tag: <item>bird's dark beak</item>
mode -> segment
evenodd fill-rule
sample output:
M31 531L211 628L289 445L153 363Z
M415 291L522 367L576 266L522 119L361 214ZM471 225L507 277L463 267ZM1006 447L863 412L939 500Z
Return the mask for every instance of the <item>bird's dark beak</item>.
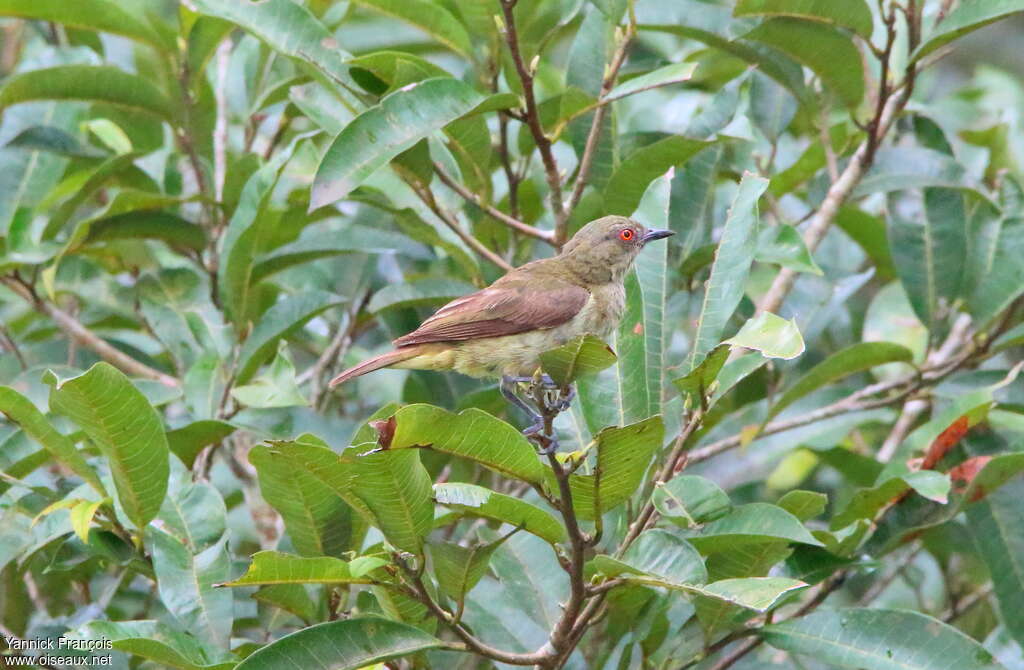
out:
M642 243L645 245L649 242L671 236L675 234L673 230L663 230L653 229L647 231L641 238Z

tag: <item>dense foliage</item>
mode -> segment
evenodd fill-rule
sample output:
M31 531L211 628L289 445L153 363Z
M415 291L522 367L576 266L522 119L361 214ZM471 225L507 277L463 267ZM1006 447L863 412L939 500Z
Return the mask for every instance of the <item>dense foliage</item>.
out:
M1018 0L0 0L0 345L0 629L12 658L38 655L15 640L106 640L113 648L72 653L111 658L112 666L224 669L538 666L544 668L1024 668L1024 381L1018 378L1024 335L1024 76ZM544 457L492 383L441 373L382 371L330 391L332 374L385 348L439 305L494 280L510 267L554 253L583 222L618 213L677 234L645 249L627 281L627 314L608 344L587 337L544 356L544 371L579 392L568 411L545 413L560 435L560 452Z

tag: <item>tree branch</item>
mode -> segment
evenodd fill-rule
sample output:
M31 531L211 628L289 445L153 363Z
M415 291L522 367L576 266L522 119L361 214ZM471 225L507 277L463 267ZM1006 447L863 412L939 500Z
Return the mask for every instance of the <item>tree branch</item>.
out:
M600 133L608 107L607 96L614 86L619 72L625 60L629 47L636 32L636 24L635 15L630 10L630 20L622 39L614 55L602 85L597 105L580 162L575 184L563 217L558 220L555 235L556 242L560 245L565 243L567 220L580 200L588 180L600 137Z
M39 312L48 316L70 338L97 354L100 358L128 374L157 381L169 387L178 387L179 383L177 379L138 361L117 349L101 338L72 316L54 305L39 298L29 286L12 277L1 277L0 281Z
M895 37L895 27L887 20L887 47L883 61L883 79L880 83L877 111L868 128L868 136L852 156L847 166L829 189L821 205L813 217L804 235L804 241L809 251L813 252L825 236L838 214L841 207L849 198L873 162L877 149L908 101L913 89L913 83L916 72L915 66L910 66L902 84L895 93L889 90L887 81L889 62ZM782 268L758 306L758 312L777 312L793 286L798 273L790 268Z
M433 195L429 190L409 181L410 186L418 196L438 218L468 246L481 256L506 272L510 271L514 268L506 260L483 244L480 240L464 230L453 216L440 207Z
M526 106L525 119L540 153L544 165L550 193L550 198L556 222L564 221L566 217L562 199L561 179L557 163L553 154L551 141L544 133L534 92L534 76L531 68L524 63L520 48L514 12L517 0L500 0L504 21L504 33L514 65L521 83Z
M538 229L514 217L499 210L493 206L485 202L483 198L460 184L450 175L444 169L439 163L434 162L434 169L440 180L447 186L465 200L477 206L494 219L516 231L543 241L549 244L554 244L554 234Z
M546 652L526 653L511 653L490 646L477 638L454 619L453 615L440 606L430 595L423 582L422 577L403 563L399 562L409 579L415 598L424 604L433 615L441 622L450 628L457 637L472 651L487 658L503 663L522 666L539 665L546 663L552 658L551 654Z

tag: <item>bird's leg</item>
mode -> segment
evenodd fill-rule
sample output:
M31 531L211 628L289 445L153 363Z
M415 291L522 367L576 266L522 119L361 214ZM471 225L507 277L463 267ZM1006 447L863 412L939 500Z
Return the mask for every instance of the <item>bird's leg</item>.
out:
M516 393L516 388L517 378L505 375L498 386L507 401L527 414L534 425L544 425L544 418Z
M502 377L499 387L502 394L508 401L528 414L532 421L531 425L523 431L523 435L534 440L540 447L538 452L545 455L558 449L558 441L554 430L546 431L546 420L544 415L537 413L533 407L516 393L518 383L527 383L534 382L533 378L514 377L506 375ZM542 402L538 398L538 388L534 387L533 397L543 411L549 414L557 413L546 400ZM545 390L539 392L544 395L549 391Z
M523 376L509 377L514 383L525 383L540 387L543 391L548 392L554 391L558 392L556 397L552 399L545 392L544 400L540 402L546 410L559 413L568 410L576 394L576 388L571 384L565 389L561 388L548 374L542 374L537 377L527 377Z

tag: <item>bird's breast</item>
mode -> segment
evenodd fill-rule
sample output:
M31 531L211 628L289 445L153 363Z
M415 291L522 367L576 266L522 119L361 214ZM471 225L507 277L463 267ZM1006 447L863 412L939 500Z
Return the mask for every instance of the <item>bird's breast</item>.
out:
M576 334L591 333L600 337L606 337L617 327L622 317L625 306L625 290L622 283L610 283L591 288L591 296L574 320Z

